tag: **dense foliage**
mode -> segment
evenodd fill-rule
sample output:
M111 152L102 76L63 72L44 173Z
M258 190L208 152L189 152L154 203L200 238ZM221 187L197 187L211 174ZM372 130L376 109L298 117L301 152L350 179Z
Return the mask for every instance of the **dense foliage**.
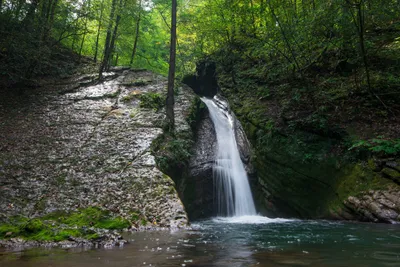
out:
M196 61L207 59L216 62L220 80L223 86L244 89L259 99L267 99L285 94L280 103L286 110L293 108L290 103L305 104L312 113L306 123L317 125L322 131L329 122L327 115L333 109L349 109L357 106L359 114L364 112L363 108L368 106L381 107L374 113L384 116L396 114L400 82L399 74L400 70L400 10L398 0L387 0L384 5L377 0L232 0L178 0L176 70L178 79L195 70ZM72 67L65 58L72 56L66 52L72 50L76 62L89 58L101 64L101 72L114 65L127 65L149 69L167 75L169 63L171 1L167 0L0 0L0 62L1 81L11 80L15 83L30 81L40 74L61 74ZM376 136L364 136L371 139ZM348 105L341 105L344 100Z
M363 61L363 57L376 52L371 50L375 39L369 37L375 32L382 34L389 32L398 33L400 12L398 0L387 0L383 6L382 1L372 0L301 0L218 0L214 1L194 0L180 0L178 4L178 70L180 74L192 71L197 60L207 54L218 52L233 56L220 58L230 62L242 57L249 59L254 65L263 65L264 72L255 74L271 79L282 73L299 72L325 63L324 58L330 53L335 53L340 60L355 59L354 55L360 55L355 61ZM171 2L166 0L36 0L30 1L0 0L1 60L15 64L13 67L19 75L30 78L37 68L45 70L46 58L51 57L52 47L61 44L72 49L80 55L90 56L95 60L102 60L105 41L109 37L111 44L110 65L130 65L147 68L166 74L168 67L168 56ZM380 45L383 47L398 34L380 40ZM346 61L339 66L347 70L356 62Z

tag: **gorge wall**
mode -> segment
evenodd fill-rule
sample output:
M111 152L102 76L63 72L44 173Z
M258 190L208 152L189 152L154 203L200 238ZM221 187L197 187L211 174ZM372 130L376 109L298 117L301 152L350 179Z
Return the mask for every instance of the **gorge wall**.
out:
M43 234L43 229L47 230L51 223L57 224L61 218L59 212L63 214L79 211L82 215L87 211L98 215L90 215L87 227L102 226L94 218L109 222L111 229L133 227L185 227L188 223L187 215L176 190L174 181L156 165L152 143L165 133L163 126L165 118L164 104L167 80L161 76L145 70L131 70L127 68L116 68L106 75L106 80L98 84L95 74L86 74L52 82L22 95L8 92L0 97L0 137L0 225L8 225L0 230L1 237L11 238L20 234L25 234L31 238L33 234ZM177 132L192 134L188 119L189 115L196 111L194 104L196 96L189 88L177 88L175 110ZM50 234L40 239L68 238L69 235L55 237ZM32 222L36 222L33 233L26 226ZM53 214L55 219L38 220ZM121 226L116 226L113 219L117 219ZM21 228L11 228L20 224ZM77 232L78 237L83 233Z
M321 128L318 118L314 120L303 120L301 114L296 111L284 110L275 97L261 98L245 89L225 81L222 74L219 81L221 88L222 94L227 97L233 110L241 122L246 133L254 148L253 162L256 172L258 184L255 194L257 200L261 205L263 213L269 216L309 218L341 219L391 223L400 221L400 188L399 183L400 171L400 160L392 157L377 158L366 155L360 155L350 150L345 138L350 134L344 129L331 127Z

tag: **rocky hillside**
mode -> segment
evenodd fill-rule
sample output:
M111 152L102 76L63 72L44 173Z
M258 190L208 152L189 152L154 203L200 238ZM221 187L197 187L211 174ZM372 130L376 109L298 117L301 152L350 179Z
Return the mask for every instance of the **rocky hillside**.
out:
M74 238L96 239L101 237L100 229L118 229L152 227L185 227L188 223L186 212L176 190L174 181L157 167L152 148L152 142L163 135L166 78L147 71L116 68L106 75L105 82L97 83L93 73L51 82L22 94L6 92L0 97L0 237L5 238L21 237L27 240L52 241ZM188 119L195 110L195 95L186 87L180 87L176 95L176 132L191 134Z

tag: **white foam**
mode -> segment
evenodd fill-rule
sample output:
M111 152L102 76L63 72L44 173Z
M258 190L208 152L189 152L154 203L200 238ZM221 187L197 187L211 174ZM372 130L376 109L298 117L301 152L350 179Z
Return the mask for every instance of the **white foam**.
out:
M263 217L265 216L253 215L248 215L244 216L226 217L216 217L212 219L215 222L219 223L238 224L260 224L279 223L283 223L295 221L294 219L273 218Z
M216 189L215 196L217 207L217 211L219 215L235 216L256 215L256 211L246 171L240 156L236 140L236 135L234 127L234 120L230 113L227 103L221 99L216 97L213 99L201 98L203 102L207 105L212 122L213 122L216 134L218 147L213 172L214 183Z

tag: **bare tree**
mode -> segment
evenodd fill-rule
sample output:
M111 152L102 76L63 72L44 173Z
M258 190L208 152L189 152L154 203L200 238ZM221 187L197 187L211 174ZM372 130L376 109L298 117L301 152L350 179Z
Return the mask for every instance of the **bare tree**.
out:
M112 0L112 4L110 14L109 24L107 29L107 33L104 48L104 54L102 62L100 65L99 72L99 79L100 81L103 77L102 75L104 70L105 70L108 63L108 60L111 54L111 51L112 49L110 45L112 32L113 21L115 12L116 4L117 0Z
M134 58L136 53L138 40L139 36L140 29L141 13L142 13L141 10L142 0L139 1L138 12L138 17L136 23L136 33L135 37L134 44L130 61L130 65L134 64L133 63Z
M104 1L106 0L102 0L100 8L100 15L99 20L97 33L96 37L95 52L94 58L94 62L97 62L98 48L100 34L102 23L103 16L104 10Z
M174 91L175 69L176 47L176 20L177 4L177 0L172 0L172 6L171 23L170 52L169 69L168 82L168 86L166 102L166 115L169 126L169 130L174 130Z

